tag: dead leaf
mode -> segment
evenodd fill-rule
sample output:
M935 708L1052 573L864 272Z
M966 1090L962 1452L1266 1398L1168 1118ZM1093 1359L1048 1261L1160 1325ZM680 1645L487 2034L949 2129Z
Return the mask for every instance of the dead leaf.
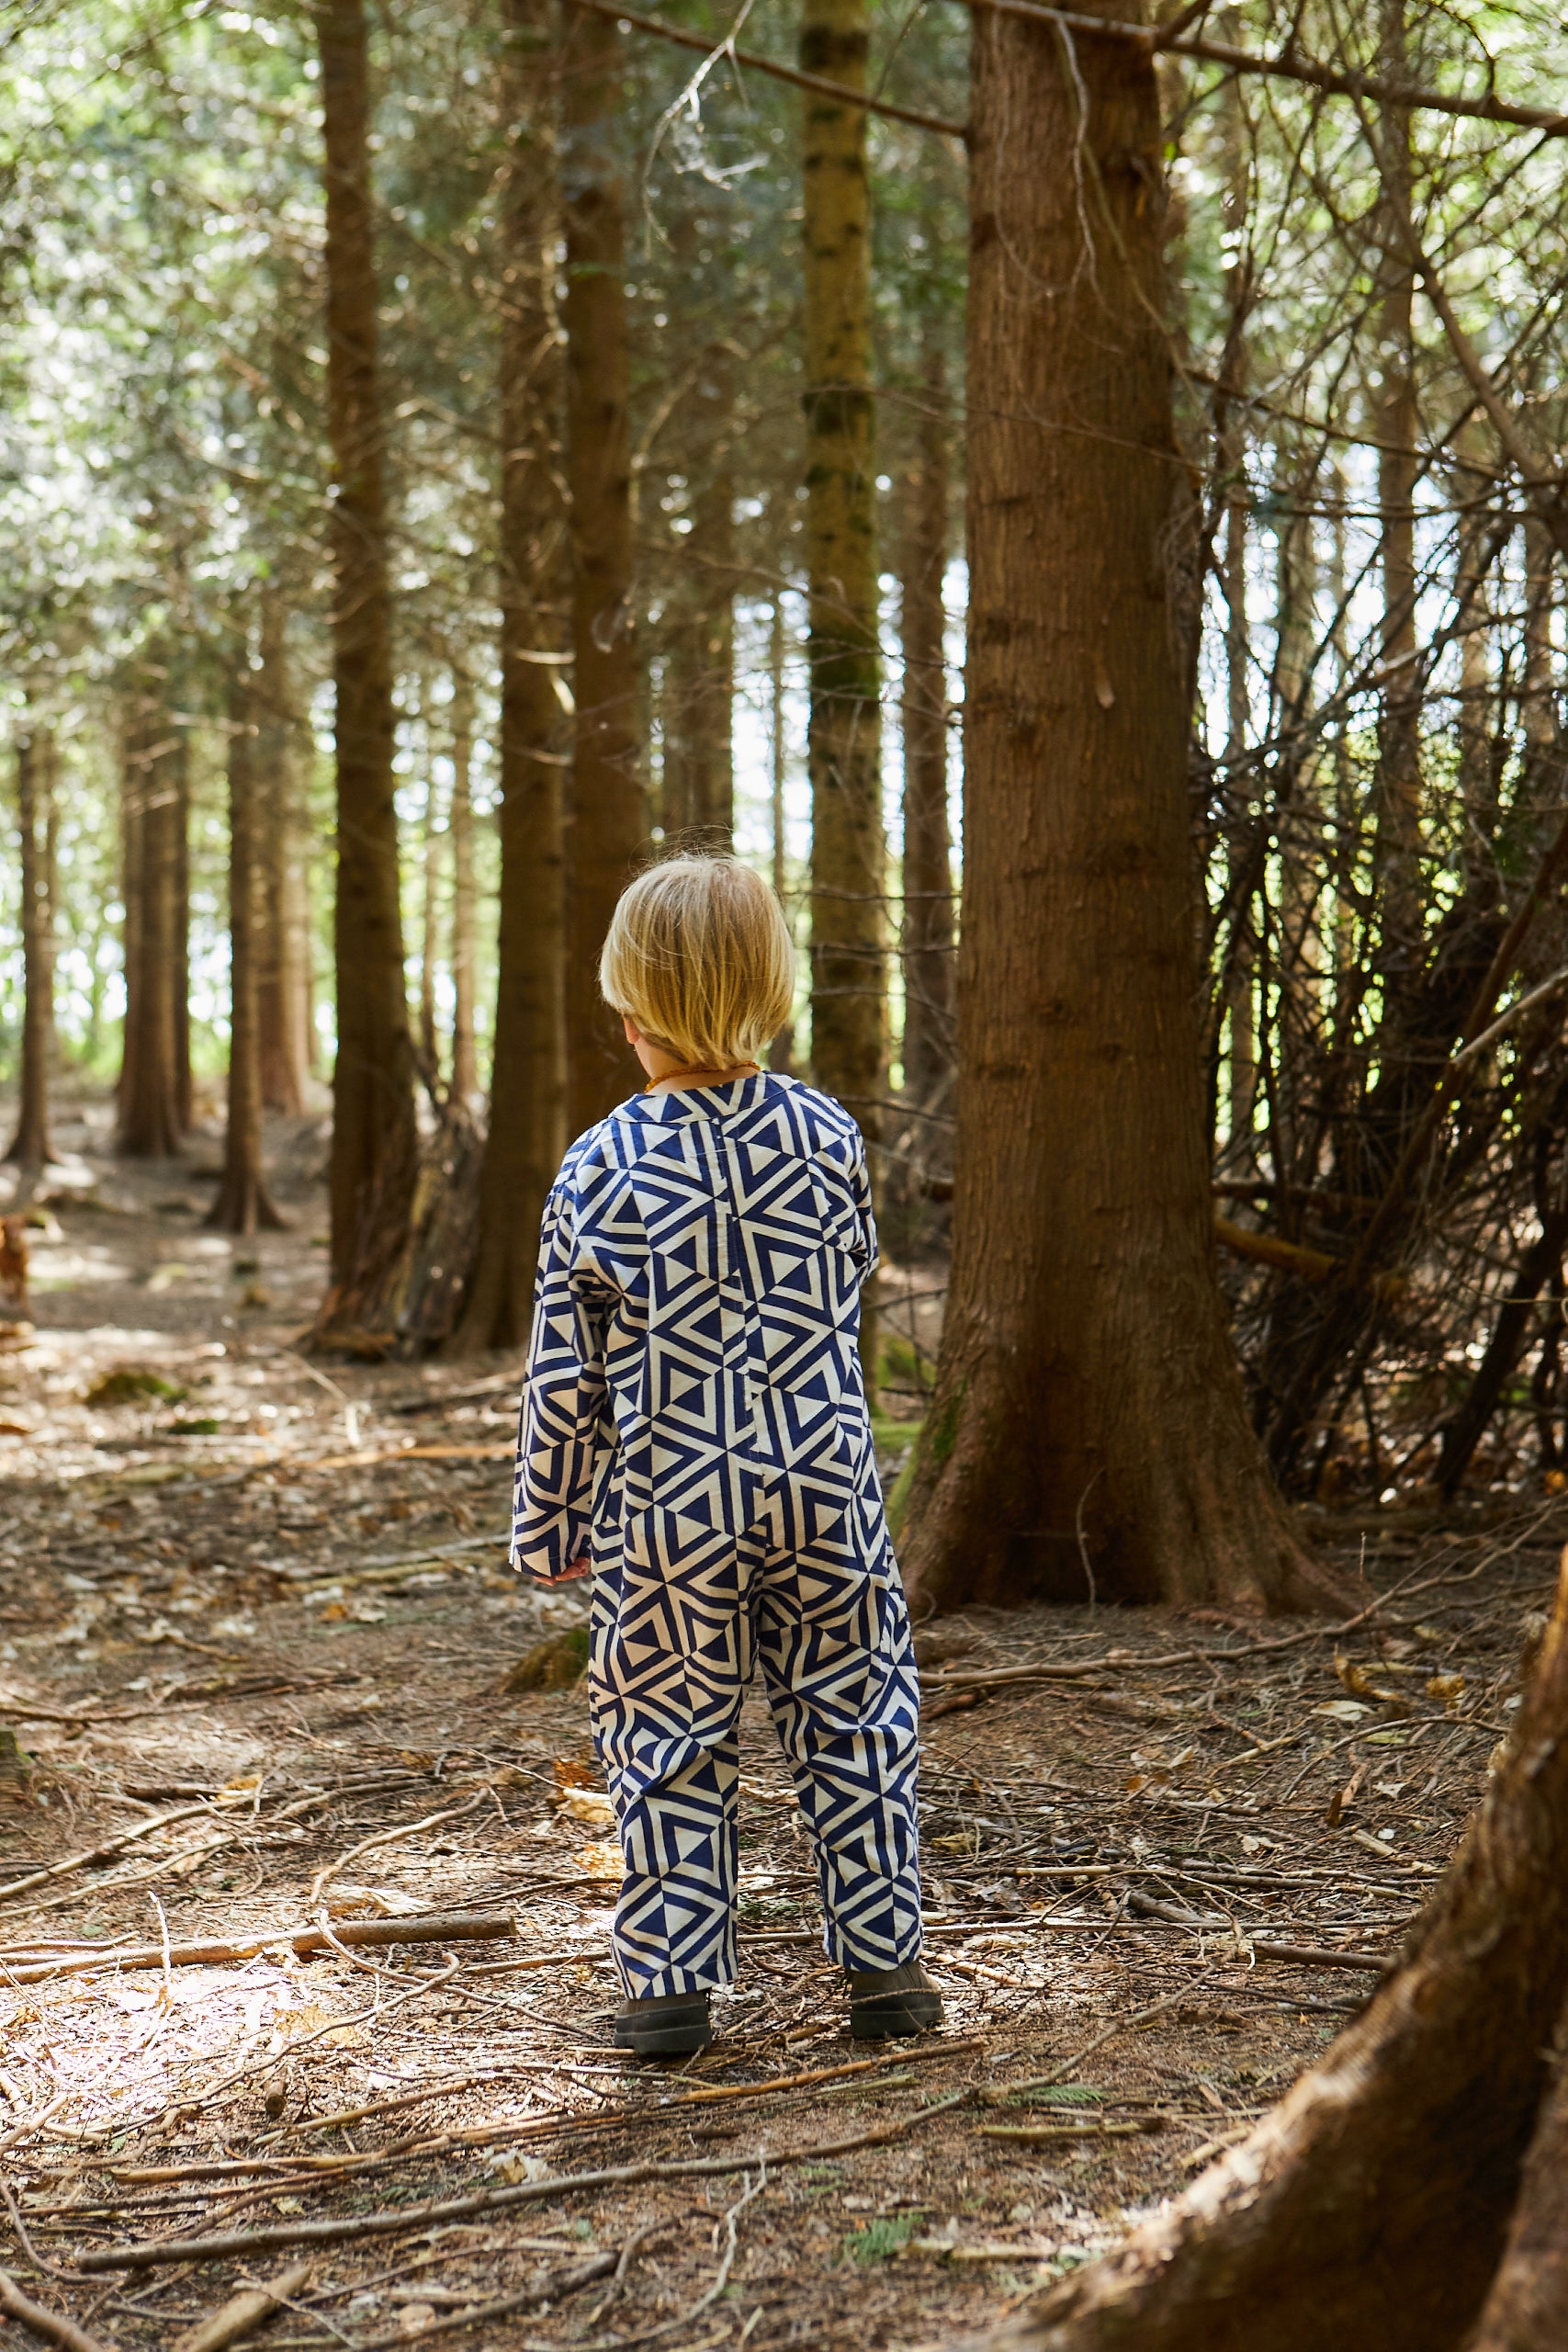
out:
M605 1841L590 1845L580 1850L573 1856L574 1864L591 1880L604 1882L619 1882L625 1874L624 1858L619 1845Z
M575 1819L592 1826L605 1828L613 1827L616 1819L614 1802L607 1793L579 1787L570 1787L561 1792L559 1801L562 1810Z

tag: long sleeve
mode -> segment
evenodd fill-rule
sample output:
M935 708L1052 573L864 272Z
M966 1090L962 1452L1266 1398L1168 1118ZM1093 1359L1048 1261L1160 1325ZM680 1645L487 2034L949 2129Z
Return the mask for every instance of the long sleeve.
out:
M855 1151L850 1175L859 1230L857 1243L851 1249L863 1285L877 1270L880 1252L874 1216L872 1186L863 1145L857 1133Z
M595 1458L606 1397L601 1323L573 1268L572 1204L569 1193L558 1184L547 1204L543 1223L529 1354L522 1397L514 1485L511 1565L543 1581L551 1580L585 1555L589 1549Z

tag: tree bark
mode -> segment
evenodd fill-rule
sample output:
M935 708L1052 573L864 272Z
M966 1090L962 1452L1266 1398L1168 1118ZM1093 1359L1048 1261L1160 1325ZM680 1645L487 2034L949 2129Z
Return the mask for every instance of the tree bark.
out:
M788 765L784 695L785 626L781 592L775 590L771 606L769 643L771 867L773 891L788 915L785 791ZM793 1014L773 1041L769 1050L769 1069L784 1075L791 1073L794 1052L795 1026Z
M566 246L567 469L570 502L572 673L576 714L569 835L569 935L566 1003L570 1127L574 1135L603 1116L632 1091L637 1072L617 1020L598 994L598 957L615 905L632 876L649 830L637 748L637 656L635 639L623 206L617 155L620 119L619 32L612 21L568 7L559 156Z
M871 387L870 211L864 109L813 91L803 99L807 540L810 695L808 754L812 797L811 906L812 1067L816 1084L842 1102L863 1128L874 1185L879 1182L884 1100L887 1092L886 859L881 801L877 571L874 501L874 403ZM869 20L865 0L805 0L799 53L801 68L860 93L865 90ZM868 1287L863 1305L862 1358L872 1386L878 1357L874 1289Z
M317 15L324 130L329 417L334 475L332 523L337 827L334 952L337 1005L331 1192L332 1286L318 1318L317 1337L379 1322L384 1284L406 1244L418 1160L412 1047L405 993L392 761L391 619L377 349L377 298L368 155L368 57L365 0L324 0Z
M903 675L903 915L901 954L905 1005L902 1055L904 1090L919 1108L945 1107L953 1075L954 914L948 798L948 707L943 591L948 539L949 484L946 368L937 322L928 322L909 503L901 605Z
M1561 2343L1567 2310L1564 2101L1549 2050L1568 1994L1568 1566L1520 1717L1453 1867L1407 1938L1403 1962L1365 2010L1254 2132L1110 2257L1077 2273L1028 2314L976 2341L996 2352L1316 2352L1337 2345L1399 2352L1548 2352Z
M452 791L448 818L452 854L452 899L450 963L454 996L450 1091L458 1102L468 1105L479 1090L475 1036L476 906L471 772L474 709L473 681L466 666L457 662L452 672L451 727Z
M242 639L229 685L228 738L231 1027L223 1172L207 1226L220 1231L249 1236L262 1229L281 1229L284 1222L268 1196L263 1170L262 1099L256 956L262 873L258 855L257 700L247 668L249 645Z
M190 880L190 743L185 723L176 718L170 765L174 804L171 816L172 902L172 962L169 984L173 1039L175 1121L181 1138L189 1134L194 1123L194 1088L191 1048L189 935Z
M1250 501L1244 415L1238 406L1229 413L1224 442L1225 534L1223 568L1227 703L1226 763L1230 885L1234 889L1247 861L1254 797L1246 757L1252 729L1251 645L1247 604L1247 548ZM1243 1170L1254 1165L1258 1064L1256 1029L1256 944L1251 892L1235 907L1224 990L1224 1011L1228 1018L1228 1138L1231 1162ZM1253 293L1244 247L1249 183L1240 93L1233 88L1224 94L1222 117L1226 157L1225 223L1235 245L1226 288L1230 309L1224 371L1226 382L1241 389L1247 370L1246 322Z
M126 1002L117 1148L125 1158L168 1159L177 1154L183 1131L177 1058L179 1026L175 1001L182 961L177 933L178 882L182 865L179 835L185 803L180 774L186 747L167 707L168 663L156 653L132 684L123 767L123 816Z
M726 852L733 847L734 582L733 354L726 344L715 341L702 354L685 418L682 455L695 489L690 503L690 530L677 540L664 733L664 831ZM693 243L706 225L689 214L683 225Z
M439 821L439 799L434 770L434 744L427 701L425 736L426 777L423 827L422 927L420 967L420 1051L425 1083L434 1099L439 1095L441 1080L441 1051L436 1022L436 984L441 942L440 905L445 828Z
M566 539L554 469L561 369L545 299L558 227L548 119L538 90L550 63L545 0L506 0L505 69L512 144L503 206L504 260L500 400L502 443L501 548L501 898L493 1066L488 1131L479 1177L478 1241L461 1317L449 1347L453 1354L523 1345L528 1334L541 1214L566 1141L565 978L567 952L560 748L565 731L548 661L562 639L549 593L561 572Z
M305 1108L305 1083L312 1061L309 980L309 907L299 807L297 732L299 722L291 691L287 642L287 609L276 590L263 590L259 629L261 670L253 682L259 883L256 963L259 1052L263 1103L267 1108L297 1115Z
M1216 1283L1199 1035L1196 904L1187 784L1188 695L1167 569L1180 470L1174 441L1160 251L1160 125L1152 59L1134 45L1063 31L981 11L974 17L970 336L968 489L970 588L953 1264L942 1358L905 1515L905 1574L918 1607L1050 1597L1203 1601L1257 1611L1323 1602L1326 1587L1296 1544L1249 1425Z
M1568 2013L1558 2023L1553 2057L1554 2082L1539 2112L1510 2223L1508 2240L1479 2321L1465 2345L1465 2352L1553 2352L1568 2341L1568 2080L1563 2068L1568 2048Z
M49 738L42 729L26 715L16 742L24 988L17 1128L6 1158L30 1170L39 1170L53 1157L49 1130L49 1091L55 1044L53 993L53 910L48 847L53 815Z

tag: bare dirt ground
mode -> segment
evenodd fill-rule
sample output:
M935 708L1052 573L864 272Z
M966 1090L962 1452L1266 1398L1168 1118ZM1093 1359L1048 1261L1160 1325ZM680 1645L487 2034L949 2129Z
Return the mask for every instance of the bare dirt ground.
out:
M321 1278L319 1132L277 1137L285 1233L238 1245L200 1229L209 1191L196 1164L134 1170L96 1155L98 1114L62 1138L77 1157L34 1255L33 1335L0 1354L0 2120L6 2267L27 2295L108 2346L168 2347L249 2283L282 2282L258 2346L934 2346L998 2318L1179 2188L1287 2086L1364 1997L1451 1851L1516 1696L1518 1651L1568 1523L1568 1501L1494 1498L1487 1517L1437 1525L1406 1515L1318 1529L1386 1598L1350 1629L1071 1610L978 1612L925 1634L928 1957L948 2000L945 2032L886 2050L849 2041L841 1984L823 1962L809 1860L764 1713L747 1711L741 1981L718 2005L722 2039L695 2063L642 2067L611 2047L614 1847L580 1690L501 1690L529 1646L581 1621L580 1597L534 1598L502 1567L518 1363L359 1368L295 1351Z

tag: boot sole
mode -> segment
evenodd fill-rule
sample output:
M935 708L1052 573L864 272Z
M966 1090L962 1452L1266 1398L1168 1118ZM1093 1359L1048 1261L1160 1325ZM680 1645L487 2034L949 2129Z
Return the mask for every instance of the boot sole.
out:
M916 1989L908 1992L871 1996L851 2005L850 2030L853 2039L874 2039L912 2036L940 2026L943 2021L943 2005L939 1992Z
M711 2021L705 2008L700 2011L668 2013L659 2020L616 2019L614 2033L614 2046L644 2057L671 2057L694 2054L708 2046L714 2037Z

